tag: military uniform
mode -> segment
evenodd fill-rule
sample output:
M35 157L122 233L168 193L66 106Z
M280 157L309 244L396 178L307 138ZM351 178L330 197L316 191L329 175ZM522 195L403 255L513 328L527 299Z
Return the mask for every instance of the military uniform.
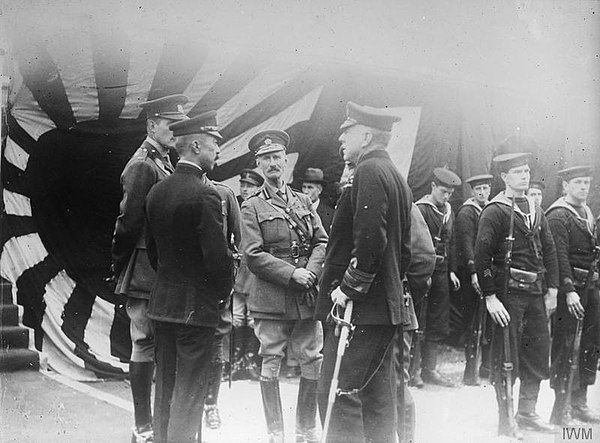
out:
M475 385L479 384L476 373L479 362L475 361L476 355L475 351L477 338L474 332L478 327L479 317L477 309L478 305L479 295L472 284L472 275L476 274L475 261L475 244L479 219L483 206L478 203L474 197L469 197L457 211L455 227L457 258L457 274L461 282L460 297L460 307L462 314L465 338L465 354L466 362L463 380L466 385ZM489 371L489 344L491 340L491 319L486 319L485 328L481 342L482 352L481 366L483 371ZM489 175L478 175L465 180L473 187L482 184L489 184L493 177ZM484 314L487 316L487 309Z
M436 256L436 266L431 278L431 286L428 293L425 316L421 317L422 303L417 306L420 318L425 318L424 333L424 341L422 349L413 349L414 361L412 365L411 384L421 387L423 382L448 386L454 385L436 370L439 352L439 343L445 340L449 335L450 296L449 273L456 272L456 252L454 230L454 215L448 201L439 206L433 199L431 195L426 195L416 202L428 227L434 245ZM435 168L433 172L434 181L437 185L453 189L461 184L460 178L451 171L445 168ZM422 370L420 370L421 362L418 357L422 353ZM414 346L421 346L420 342L415 342Z
M356 327L341 363L338 386L342 394L337 396L332 407L331 420L327 442L396 441L396 378L393 360L393 339L399 325L410 322L404 302L402 282L410 261L410 218L412 195L405 181L382 146L378 145L358 159L352 185L343 189L334 215L315 316L325 323L333 305L331 295L333 291L340 291L353 302L352 322ZM325 336L323 372L319 385L319 402L322 422L327 408L327 399L333 376L338 340L333 331L335 325L327 323ZM373 109L348 103L346 120L341 126L342 131L358 124L389 132L397 118Z
M146 223L144 215L145 198L153 186L167 177L173 172L167 149L151 138L147 137L125 166L121 176L123 195L113 237L112 248L113 268L117 281L115 293L127 297L126 309L130 320L130 332L132 343L132 350L130 368L130 377L136 423L133 439L142 442L151 436L151 423L150 394L154 369L154 334L151 323L147 316L149 297L157 275L150 265L146 251ZM146 102L140 105L146 112L148 118L159 118L173 121L187 119L179 107L188 100L184 95L173 95ZM160 151L165 151L164 157Z
M511 268L506 291L504 263L511 216L511 200L501 191L483 210L480 217L475 253L475 264L481 289L484 296L496 295L510 315L509 332L512 361L514 368L512 382L518 376L521 380L517 419L536 419L535 409L541 380L549 377L549 341L548 318L543 296L547 287L554 288L558 286L558 267L554 242L546 219L540 207L527 197L515 197L514 214L514 226ZM492 361L492 382L496 389L500 415L499 430L500 434L514 431L507 428L507 406L502 385L503 342L501 327L495 325L491 349ZM497 159L498 164L503 164L506 170L527 164L527 155L508 154Z
M316 441L316 383L321 371L323 335L321 324L313 319L316 286L301 286L292 278L296 269L303 268L318 281L321 275L327 240L327 235L308 197L284 184L278 190L266 180L262 187L242 204L242 248L247 266L251 273L248 277L248 306L254 319L254 331L260 342L259 354L262 358L261 379L261 390L266 419L271 441L283 442L283 421L278 379L284 352L288 346L300 364L301 374L296 415L296 433L299 440ZM288 133L273 130L258 133L249 141L249 148L258 157L257 162L260 166L261 156L276 155L280 162L285 159L285 151L290 141Z
M556 399L552 416L552 421L558 424L567 424L570 406L564 403L568 400L564 397L569 377L570 365L577 322L576 318L569 312L566 301L566 293L576 292L585 311L579 356L578 369L574 375L571 402L574 417L588 422L586 395L588 386L595 383L600 351L600 303L598 287L598 268L592 270L591 283L586 287L590 267L595 257L595 248L599 245L594 218L589 208L585 205L578 206L568 203L562 196L550 206L546 213L547 219L556 244L560 276L560 284L557 311L553 333L550 384L555 391Z
M222 425L217 405L225 358L224 351L225 337L231 332L232 322L231 299L227 298L219 307L220 318L213 343L213 361L210 371L204 409L206 423L209 428L216 429ZM223 220L223 232L233 254L237 254L241 239L241 212L234 193L227 185L209 180L205 174L202 181L217 192L221 199L221 213Z

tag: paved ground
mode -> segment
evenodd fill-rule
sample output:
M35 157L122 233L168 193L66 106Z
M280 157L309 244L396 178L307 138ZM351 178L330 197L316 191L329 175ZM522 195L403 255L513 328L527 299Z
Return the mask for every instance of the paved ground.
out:
M72 383L52 373L34 372L0 373L1 391L0 442L129 442L132 416L128 381L110 381L91 383ZM417 443L455 442L466 443L498 442L503 441L495 435L497 421L494 394L490 385L477 387L442 388L434 387L411 391L417 404ZM229 389L223 383L220 402L223 427L217 431L206 430L204 440L209 443L261 442L267 440L258 382L238 381ZM282 394L288 441L292 443L295 405L298 379L282 381ZM462 372L461 353L447 348L441 369L458 382ZM537 411L547 419L551 410L553 395L546 382L543 383ZM524 443L552 443L564 440L559 436L528 433ZM600 386L595 385L590 393L590 404L600 409ZM600 426L594 430L593 441L600 441Z

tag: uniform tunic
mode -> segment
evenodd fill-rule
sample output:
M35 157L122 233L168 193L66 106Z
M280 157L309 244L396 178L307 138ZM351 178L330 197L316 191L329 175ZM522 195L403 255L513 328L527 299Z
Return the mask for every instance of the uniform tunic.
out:
M540 207L528 198L516 199L515 207L512 263L511 267L537 274L539 283L525 285L516 283L505 294L504 286L504 262L511 215L511 200L502 193L493 198L481 213L475 251L475 264L481 288L485 296L495 294L504 305L510 316L509 328L514 375L521 378L521 398L530 394L524 392L523 385L537 385L539 390L539 380L549 378L549 333L543 295L546 286L554 288L558 287L558 266L554 242L545 217ZM495 327L491 350L492 358L492 382L500 387L503 344L501 328ZM535 407L536 392L531 400L526 409ZM524 211L517 206L520 204L527 209Z
M592 282L589 287L585 288L585 280L579 278L581 271L574 275L574 268L588 272L594 259L594 248L599 244L593 215L587 206L574 206L566 202L564 198L559 198L546 212L550 228L556 244L560 276L560 285L554 335L552 343L551 387L558 390L565 389L571 367L568 362L573 350L573 344L576 328L576 319L569 313L566 302L566 293L577 292L585 311L579 358L579 370L574 376L573 390L595 383L600 349L600 303L597 282Z
M154 358L154 347L152 325L147 316L148 299L156 277L155 272L150 265L146 250L146 225L144 213L145 198L152 187L170 175L173 170L168 158L163 158L157 148L158 143L148 137L133 155L124 168L121 177L123 196L120 206L120 213L116 221L112 245L112 254L114 270L117 280L115 293L128 296L126 308L130 321L130 334L132 342L131 362L152 362Z
M247 274L248 305L255 322L255 333L261 344L259 353L263 358L261 376L271 379L278 378L282 358L289 343L300 364L303 378L314 380L318 378L321 366L322 330L321 324L313 320L315 292L310 293L291 279L296 268L306 268L320 280L327 241L327 235L316 212L312 209L309 197L293 190L286 185L284 189L286 199L276 194L276 190L266 183L242 205L242 245L245 261L251 274ZM296 224L301 224L306 235L304 239L293 226L288 217Z
M428 226L431 237L433 241L436 253L436 263L428 298L425 331L425 340L439 342L448 337L449 331L450 289L448 271L456 272L456 250L454 232L454 215L451 209L450 204L446 203L442 211L434 203L428 194L416 202Z
M332 306L330 294L338 286L354 303L352 322L357 326L342 361L339 379L339 388L348 393L337 397L333 408L328 440L337 442L394 441L396 430L394 418L396 413L395 396L396 390L392 348L393 338L399 324L410 322L403 300L402 281L411 258L410 251L411 207L412 195L404 179L395 167L386 151L377 150L366 154L359 160L351 186L344 188L334 215L317 306L317 318L325 321ZM335 363L338 338L333 332L333 326L328 323L325 336L323 374L318 384L320 409L323 418Z

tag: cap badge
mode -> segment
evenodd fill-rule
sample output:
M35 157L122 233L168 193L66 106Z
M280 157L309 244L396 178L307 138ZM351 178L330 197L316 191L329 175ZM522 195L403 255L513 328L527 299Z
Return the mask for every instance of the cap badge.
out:
M177 105L177 109L179 113L184 113L183 108L183 106L181 105Z
M266 140L265 138L264 145L269 145L273 142L272 141L270 138L267 138Z

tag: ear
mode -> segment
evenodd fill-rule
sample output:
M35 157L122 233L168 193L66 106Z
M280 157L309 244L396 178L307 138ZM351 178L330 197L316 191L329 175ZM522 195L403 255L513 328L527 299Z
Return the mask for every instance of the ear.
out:
M501 172L500 175L501 179L506 183L507 177L507 173L505 172Z
M568 187L568 182L564 180L562 182L562 189L564 194L566 194Z
M436 189L437 187L436 183L433 180L431 183L431 187L432 191Z
M148 119L147 121L147 125L146 130L147 128L147 133L149 133L153 132L154 128L155 128L156 124L154 120Z

